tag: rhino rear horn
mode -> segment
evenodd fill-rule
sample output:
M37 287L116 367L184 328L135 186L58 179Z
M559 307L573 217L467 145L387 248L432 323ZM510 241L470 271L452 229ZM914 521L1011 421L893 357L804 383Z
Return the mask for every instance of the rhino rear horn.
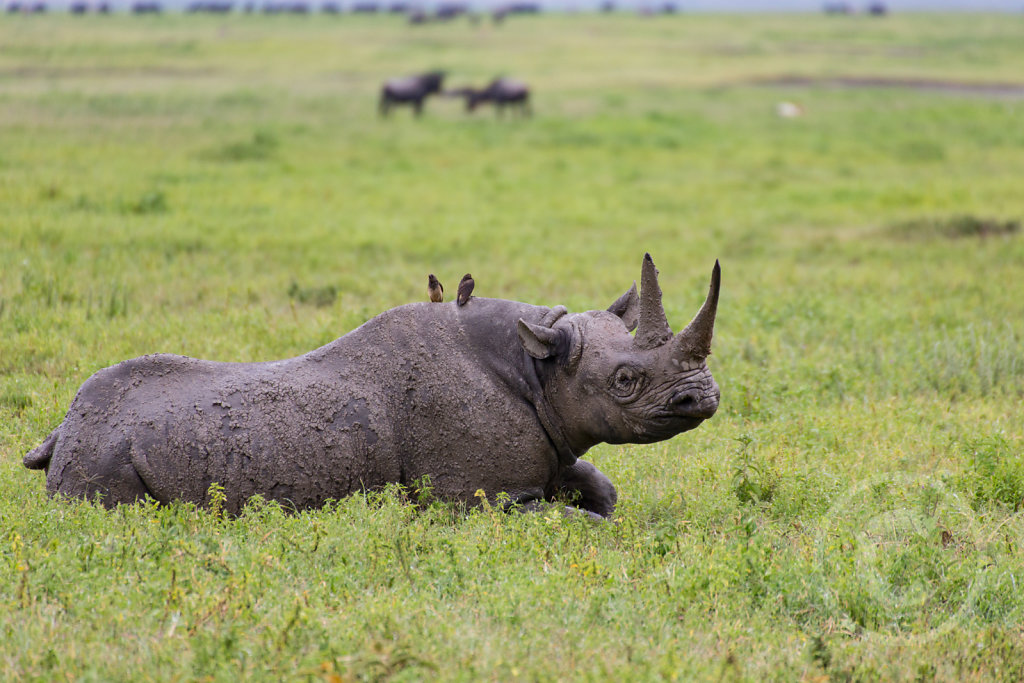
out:
M658 272L649 253L645 254L642 268L639 317L637 330L634 340L635 345L641 349L651 349L660 346L672 338L673 334L662 305L662 292L658 283Z
M719 262L716 260L712 273L709 293L701 309L681 333L675 339L675 354L685 358L706 358L711 352L711 344L719 297L721 273Z
M615 302L608 307L608 311L620 317L626 326L628 331L632 332L637 327L640 307L640 303L635 280L631 289L618 298Z

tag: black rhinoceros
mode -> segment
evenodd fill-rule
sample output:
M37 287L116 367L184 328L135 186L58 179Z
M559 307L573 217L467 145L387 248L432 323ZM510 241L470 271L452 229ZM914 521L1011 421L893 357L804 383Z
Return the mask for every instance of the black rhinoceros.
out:
M410 484L427 475L438 497L474 504L476 491L528 506L568 492L578 507L603 517L613 512L617 491L599 470L579 458L596 443L655 443L696 427L719 407L719 390L707 366L719 293L720 269L715 263L709 295L696 317L674 337L663 310L655 266L648 254L643 263L640 296L635 285L606 310L569 314L564 307L547 308L512 301L474 297L464 306L423 302L392 308L325 346L293 359L261 363L214 362L167 354L147 355L101 370L84 382L60 426L24 458L25 467L46 470L49 493L100 499L107 507L149 497L161 502L181 500L204 504L212 482L224 486L226 510L236 512L255 494L302 509L391 482Z

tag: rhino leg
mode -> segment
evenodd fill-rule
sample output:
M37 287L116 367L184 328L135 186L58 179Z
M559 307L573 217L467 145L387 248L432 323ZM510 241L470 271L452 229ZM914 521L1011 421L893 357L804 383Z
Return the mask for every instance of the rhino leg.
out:
M573 465L562 470L555 484L554 496L569 494L575 497L572 503L577 507L601 517L609 517L613 513L617 499L616 489L607 476L590 463L583 460L577 460Z

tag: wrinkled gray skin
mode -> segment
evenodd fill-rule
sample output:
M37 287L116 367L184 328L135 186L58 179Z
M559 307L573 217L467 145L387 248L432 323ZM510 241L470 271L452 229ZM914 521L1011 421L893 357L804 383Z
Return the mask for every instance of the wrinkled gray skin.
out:
M204 505L211 482L225 486L226 510L237 513L254 494L302 509L391 482L409 484L427 474L439 498L473 504L479 488L494 502L499 491L527 507L565 493L591 515L610 516L617 500L614 486L595 466L578 458L597 443L650 443L693 428L716 412L720 393L706 365L718 295L718 263L707 302L687 329L674 338L664 317L654 264L646 256L640 298L635 285L606 311L567 314L565 309L475 297L465 306L419 302L389 310L335 341L297 358L267 363L221 363L165 354L143 356L99 371L83 384L61 425L23 459L27 468L46 469L49 493L100 499L108 507L150 496L161 503L178 499ZM628 333L639 322L636 338Z

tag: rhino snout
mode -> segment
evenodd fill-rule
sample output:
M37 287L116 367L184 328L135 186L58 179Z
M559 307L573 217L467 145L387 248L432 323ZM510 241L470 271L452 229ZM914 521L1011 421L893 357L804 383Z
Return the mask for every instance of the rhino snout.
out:
M671 399L672 412L681 416L705 419L712 417L717 410L719 404L720 392L716 383L712 379L710 386L688 387L677 391Z

